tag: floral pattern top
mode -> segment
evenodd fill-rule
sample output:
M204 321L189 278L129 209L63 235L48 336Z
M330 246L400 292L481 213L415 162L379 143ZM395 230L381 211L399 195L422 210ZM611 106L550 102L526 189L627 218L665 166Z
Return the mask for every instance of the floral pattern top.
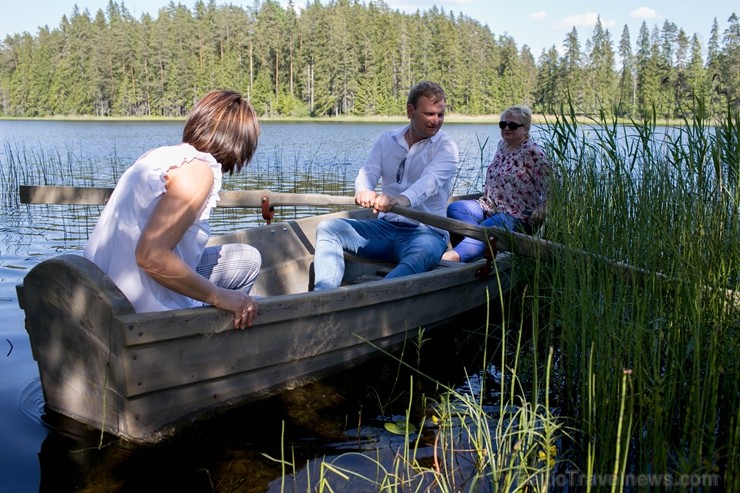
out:
M505 151L505 141L500 141L497 151L487 170L482 192L482 196L479 201L487 217L499 212L504 212L512 215L521 220L526 221L533 211L545 203L551 179L556 171L542 149L537 143L530 139L526 139L511 152Z

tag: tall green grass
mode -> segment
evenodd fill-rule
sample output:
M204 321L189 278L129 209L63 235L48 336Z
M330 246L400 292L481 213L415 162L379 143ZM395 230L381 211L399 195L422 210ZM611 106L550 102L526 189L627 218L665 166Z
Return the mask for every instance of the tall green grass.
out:
M561 420L551 411L548 384L552 376L553 356L552 351L543 363L544 372L541 381L544 385L540 392L530 386L534 384L531 378L521 379L519 373L528 373L529 368L517 365L526 350L523 327L510 324L512 318L504 315L501 322L491 320L491 311L508 313L511 308L505 302L506 298L500 292L492 296L487 317L482 327L483 352L481 373L469 376L468 384L455 389L440 385L442 391L435 397L416 396L411 382L407 410L402 420L387 424L386 429L404 438L394 442L391 451L348 452L329 459L316 459L313 464L297 464L284 450L281 457L275 459L293 479L283 482L283 491L423 492L432 491L441 493L467 491L545 492L551 487L557 464L558 448L567 432ZM496 379L486 379L494 361L501 367ZM304 475L305 484L295 482L296 472L304 467L308 473ZM425 412L417 416L414 412L420 399ZM484 397L489 394L497 395L498 401L493 405ZM418 378L430 378L420 372ZM489 348L488 343L497 345Z
M740 489L740 471L738 410L740 406L740 347L738 343L740 242L738 177L740 154L737 108L729 111L723 121L709 123L701 106L696 107L693 118L674 128L656 127L655 119L623 125L601 118L585 125L577 123L572 108L550 123L551 135L546 147L563 171L562 183L553 191L547 227L548 239L600 256L568 255L549 263L534 290L543 303L538 311L539 353L555 347L557 373L555 391L561 414L570 418L576 431L565 458L587 478L595 480L614 474L621 484L647 490L641 481L668 481L701 489L721 480L727 491ZM603 257L642 269L642 273L626 276ZM586 481L587 490L595 487L593 482Z

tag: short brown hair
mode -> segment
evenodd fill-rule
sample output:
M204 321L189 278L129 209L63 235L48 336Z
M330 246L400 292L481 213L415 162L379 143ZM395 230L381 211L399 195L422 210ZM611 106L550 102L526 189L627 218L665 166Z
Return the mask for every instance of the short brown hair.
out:
M189 115L183 131L183 142L190 144L199 151L209 153L221 164L223 172L231 174L240 172L242 168L250 162L257 147L260 130L255 111L250 104L240 93L229 90L214 90L205 95L195 106Z
M436 103L440 101L446 101L446 93L439 84L428 81L421 81L411 88L407 101L407 105L411 105L416 109L419 97L426 96L432 103Z

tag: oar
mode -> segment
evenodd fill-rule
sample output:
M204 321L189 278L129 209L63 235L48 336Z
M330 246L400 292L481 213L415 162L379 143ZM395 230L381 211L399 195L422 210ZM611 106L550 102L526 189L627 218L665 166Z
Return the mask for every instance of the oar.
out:
M420 222L464 236L473 238L486 242L490 241L497 251L508 251L544 260L563 260L569 255L573 257L584 257L602 262L611 267L616 273L621 275L629 282L634 281L634 275L649 276L654 276L665 281L681 282L679 278L672 277L665 274L634 266L583 250L572 248L562 244L546 240L541 238L496 227L482 227L466 223L462 221L420 211L406 207L396 205L392 208L392 212L414 219ZM740 306L740 293L730 289L714 287L704 285L703 290L722 293L728 301L736 307Z
M220 199L217 206L223 208L256 207L262 207L266 199L270 206L280 205L303 206L355 205L354 197L336 196L324 194L310 194L275 192L267 190L235 190L219 192ZM110 197L114 188L97 187L40 186L21 185L19 189L20 201L25 204L61 204L84 205L104 205Z
M420 222L464 236L487 242L494 238L494 245L497 251L509 251L530 257L548 260L564 259L567 255L582 256L603 261L629 279L634 274L653 275L666 280L671 279L666 275L620 262L582 250L573 248L538 237L494 227L484 228L457 220L397 205L391 211ZM356 206L354 197L323 194L311 194L276 192L265 190L238 190L234 191L221 191L218 207L230 208L249 207L262 207L265 216L265 202L269 205L338 206ZM20 203L36 204L105 205L114 188L100 187L40 186L19 185ZM724 290L727 295L737 303L738 294L731 290Z
M423 212L406 207L394 206L393 212L451 232L485 241L492 236L496 238L496 248L500 251L515 251L523 255L540 258L551 258L562 254L566 251L577 252L562 245L540 238L512 232L499 228L483 228L453 219ZM221 191L218 207L230 208L249 207L264 207L266 202L269 206L280 205L325 206L329 205L356 206L354 197L322 194L310 194L275 192L267 190L235 190L233 191ZM34 186L21 185L19 191L21 203L34 204L104 205L113 191L113 187Z
M654 275L667 279L666 275L650 271L583 250L572 248L565 245L534 236L495 227L481 227L458 220L397 205L392 208L393 212L418 221L453 233L491 243L497 251L507 251L530 257L546 260L562 260L568 255L595 259L605 262L628 279L635 273Z
M484 242L490 241L491 237L495 239L495 246L498 251L511 251L528 256L542 258L549 258L567 248L563 245L546 240L541 238L496 227L483 227L467 223L459 220L421 211L407 207L397 205L392 208L392 212L418 221L431 226Z

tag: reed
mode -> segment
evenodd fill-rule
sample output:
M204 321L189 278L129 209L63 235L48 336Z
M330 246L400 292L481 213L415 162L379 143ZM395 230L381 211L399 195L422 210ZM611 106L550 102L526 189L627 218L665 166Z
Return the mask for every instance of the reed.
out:
M577 431L566 458L589 479L612 475L627 485L631 481L688 481L705 488L713 484L738 485L737 439L738 429L736 414L740 398L737 333L739 305L729 291L737 288L740 257L738 218L738 110L729 110L724 120L710 124L698 103L691 118L679 126L659 129L654 119L622 126L602 118L587 124L577 124L572 107L552 121L547 148L564 172L562 182L553 193L547 228L548 239L644 269L648 274L627 279L617 274L608 264L584 255L550 264L534 290L548 301L549 309L538 313L545 336L556 347L561 412L573 419ZM629 385L625 386L623 369L630 369Z
M517 318L521 310L502 302L500 307L490 306L479 336L483 341L482 357L483 369L468 377L466 384L456 389L437 383L442 391L434 398L421 397L426 412L417 417L413 411L418 408L413 377L409 385L409 399L405 416L385 428L400 436L400 440L392 442L390 454L381 455L378 450L363 452L349 452L330 459L319 459L305 465L305 485L290 482L295 491L358 491L379 492L434 491L439 492L476 491L515 491L544 492L550 490L558 463L557 452L566 432L560 419L551 412L549 383L554 373L552 350L543 364L544 372L540 381L528 379L531 389L519 375L529 373L529 366L519 367L519 363L527 360L522 353L529 350L524 338L528 331ZM417 379L430 379L418 367L418 360L407 364L403 358L385 353L417 374ZM420 330L415 345L423 353L424 334ZM497 404L491 404L485 396L495 394ZM496 384L489 384L487 376L495 373ZM288 469L301 469L302 465L290 463ZM501 321L492 322L493 313L501 317ZM509 319L509 309L514 311Z

